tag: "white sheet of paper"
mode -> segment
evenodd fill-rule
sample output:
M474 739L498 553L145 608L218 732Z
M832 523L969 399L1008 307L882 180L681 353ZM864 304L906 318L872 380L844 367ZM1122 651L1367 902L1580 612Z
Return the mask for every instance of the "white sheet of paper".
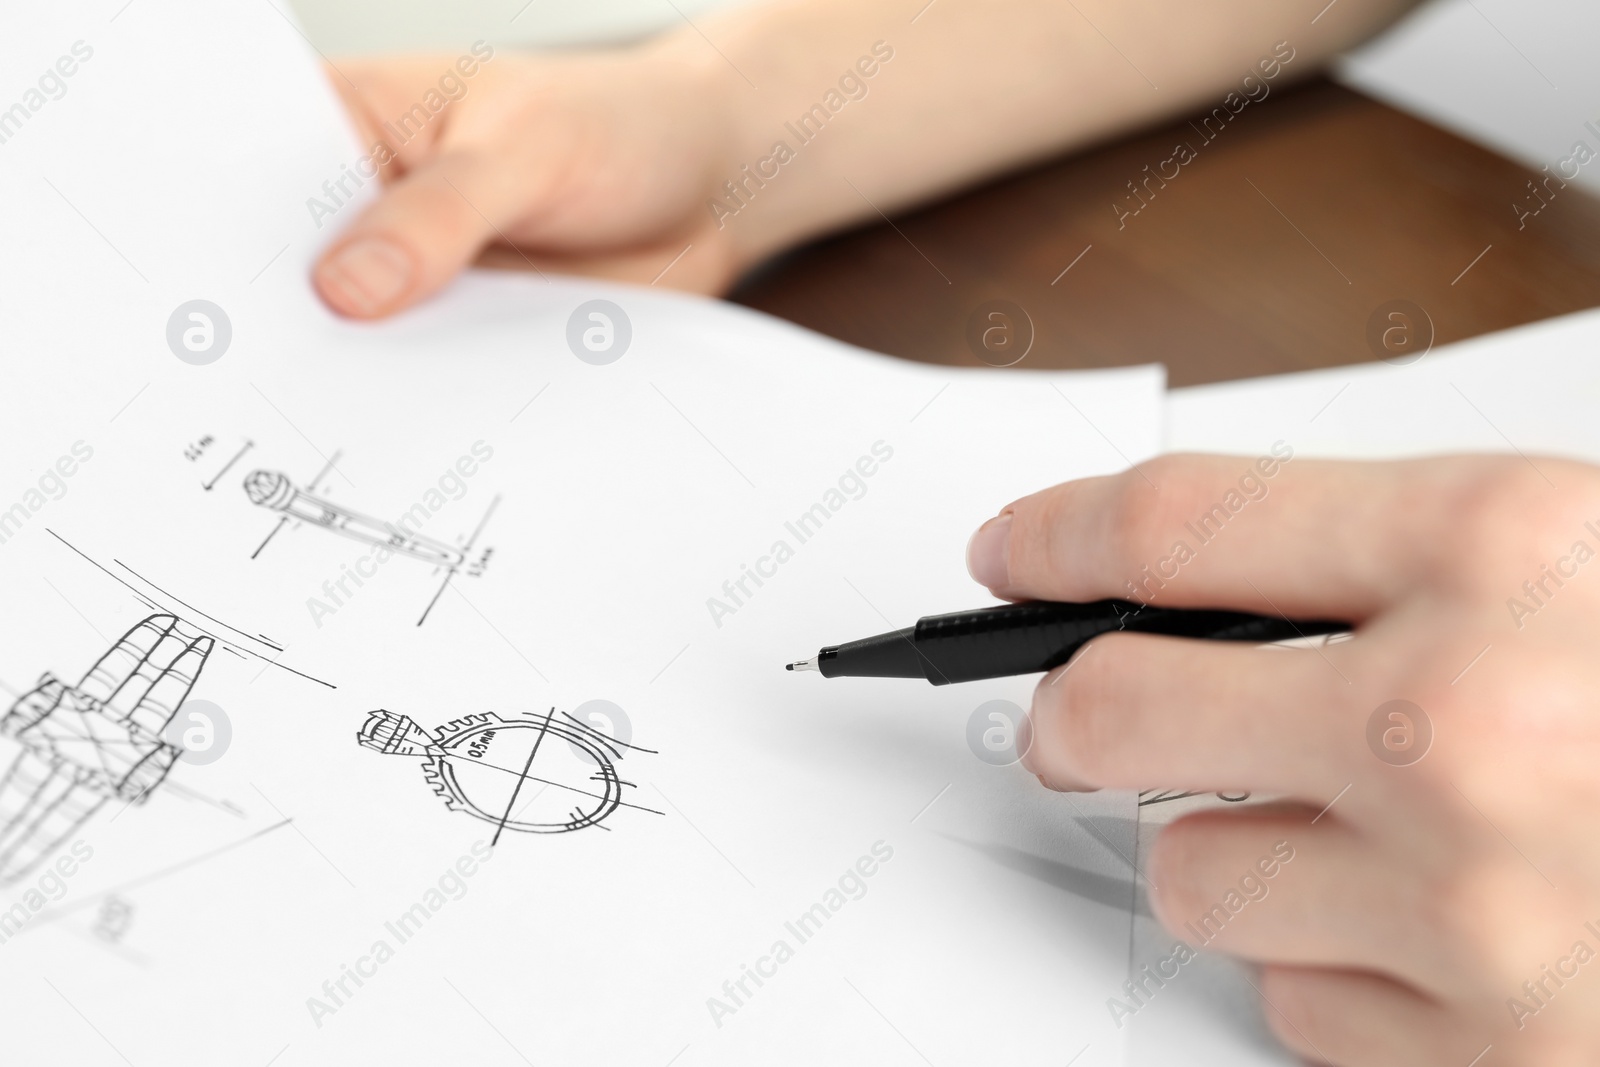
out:
M1589 311L1447 346L1404 365L1378 363L1172 391L1168 398L1167 449L1261 455L1285 441L1299 458L1397 458L1456 452L1517 452L1536 465L1543 454L1600 462L1600 432L1593 415L1600 402L1600 366L1593 357L1600 342L1600 311ZM1250 1067L1296 1063L1268 1035L1262 1019L1272 1010L1245 981L1248 971L1212 953L1181 969L1181 978L1156 991L1128 1022L1130 1065L1137 1067L1175 1062ZM1173 939L1145 915L1136 918L1136 966L1165 956ZM1180 807L1141 808L1141 850L1146 854L1156 832Z
M310 295L304 276L322 241L304 202L355 153L316 65L275 7L138 0L81 14L28 9L0 44L0 70L43 71L82 40L92 56L0 148L9 234L0 262L0 330L9 357L0 431L0 583L12 607L0 624L0 669L11 736L0 737L0 827L11 868L61 842L0 892L0 995L9 1007L3 1047L18 1062L122 1063L893 1063L1122 1063L1121 1037L1101 1005L1124 978L1129 946L1131 796L1047 796L1022 769L981 761L991 700L1026 705L1031 678L949 687L785 674L784 660L984 599L963 572L964 537L1007 500L1058 480L1119 469L1159 450L1161 369L1048 375L919 367L864 353L740 309L663 293L525 276L470 276L443 299L377 328L335 320ZM632 324L628 351L609 366L581 362L568 347L569 318L589 299L612 300ZM194 367L168 350L168 316L196 297L224 309L232 338L217 362ZM414 723L409 752L363 748L356 735L379 708ZM163 747L123 719L160 726L169 715L192 753L162 778Z

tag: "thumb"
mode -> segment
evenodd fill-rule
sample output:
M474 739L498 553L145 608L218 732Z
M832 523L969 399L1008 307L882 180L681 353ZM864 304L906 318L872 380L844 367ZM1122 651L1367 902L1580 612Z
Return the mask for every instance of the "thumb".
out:
M353 318L378 319L413 305L447 285L501 230L518 205L517 183L510 174L481 157L460 153L436 157L394 183L325 251L313 270L313 283L324 301L337 312Z

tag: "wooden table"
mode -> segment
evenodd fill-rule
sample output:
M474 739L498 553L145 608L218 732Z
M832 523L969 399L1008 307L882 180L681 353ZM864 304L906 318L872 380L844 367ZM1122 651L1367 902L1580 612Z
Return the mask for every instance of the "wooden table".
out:
M1600 200L1551 180L1537 201L1527 183L1545 176L1332 82L1317 81L1251 106L1210 142L1188 120L1039 167L895 219L817 242L762 268L740 284L732 299L861 346L922 361L959 365L1005 362L1033 334L1021 367L1075 368L1165 362L1174 387L1365 361L1428 338L1440 344L1600 304ZM1181 141L1195 153L1191 162L1165 164Z

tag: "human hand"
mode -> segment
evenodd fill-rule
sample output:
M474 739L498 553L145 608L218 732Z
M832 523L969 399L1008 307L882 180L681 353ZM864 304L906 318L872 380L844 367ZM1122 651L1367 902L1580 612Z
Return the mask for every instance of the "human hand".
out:
M1177 935L1261 965L1258 986L1271 1027L1299 1055L1337 1065L1593 1065L1600 1057L1600 670L1600 470L1566 461L1478 457L1372 464L1172 455L1119 475L1064 484L1016 502L976 533L967 553L973 577L1006 599L1090 600L1111 597L1355 622L1354 639L1317 649L1263 649L1127 633L1100 637L1039 683L1032 706L1033 743L1023 763L1056 789L1173 787L1272 794L1281 803L1183 817L1162 832L1145 871L1158 917ZM1265 884L1257 864L1293 850Z
M488 249L487 262L651 283L710 293L728 286L736 269L732 249L705 206L725 155L726 119L700 68L673 53L644 50L571 56L536 56L497 52L479 43L473 55L453 56L342 60L329 73L359 130L361 140L384 185L380 197L334 239L314 268L314 286L333 310L355 318L382 318L432 295ZM691 244L692 253L672 262Z

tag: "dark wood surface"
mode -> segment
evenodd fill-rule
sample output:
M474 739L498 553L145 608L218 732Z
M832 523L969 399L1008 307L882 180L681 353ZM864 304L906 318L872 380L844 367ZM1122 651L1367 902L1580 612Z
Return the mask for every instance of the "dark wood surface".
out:
M1329 81L1317 81L1245 109L1209 142L1187 120L1033 169L928 207L802 248L744 278L732 299L855 344L912 359L955 365L982 365L968 338L970 320L985 301L1007 301L1025 311L1034 339L1019 367L1078 368L1164 362L1177 386L1367 361L1383 354L1369 343L1369 319L1392 300L1421 306L1440 344L1600 304L1600 200L1553 180L1541 187L1547 205L1522 221L1513 205L1538 206L1527 183L1546 176ZM1120 220L1112 204L1138 205L1126 183L1146 179L1145 166L1177 177L1140 186L1147 200L1138 214ZM1191 146L1193 161L1161 167L1181 141ZM990 320L1023 332L1029 325Z

